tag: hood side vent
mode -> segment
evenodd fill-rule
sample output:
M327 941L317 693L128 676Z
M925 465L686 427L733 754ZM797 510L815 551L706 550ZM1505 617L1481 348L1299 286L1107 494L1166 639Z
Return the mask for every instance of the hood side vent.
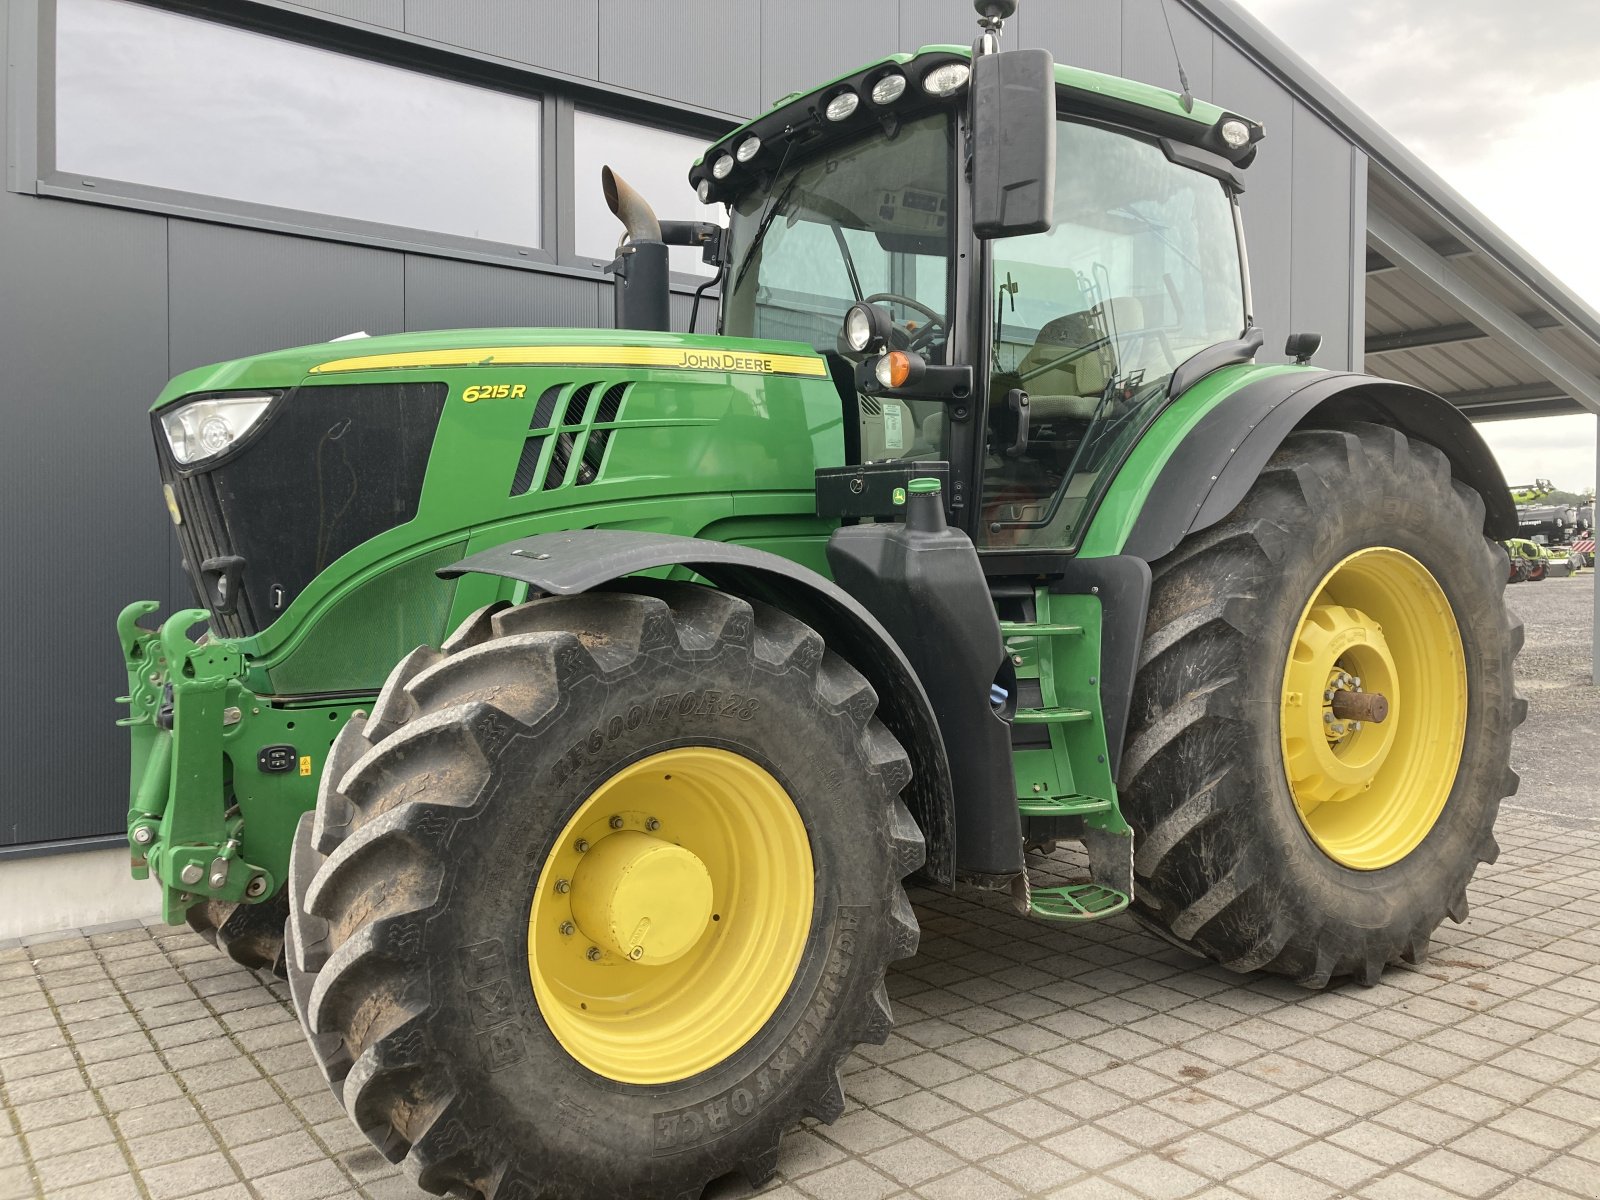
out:
M529 431L520 453L509 491L512 497L592 483L599 477L607 448L632 383L627 381L613 383L595 382L576 384L569 382L553 385L540 394L533 411ZM559 409L560 425L554 424Z

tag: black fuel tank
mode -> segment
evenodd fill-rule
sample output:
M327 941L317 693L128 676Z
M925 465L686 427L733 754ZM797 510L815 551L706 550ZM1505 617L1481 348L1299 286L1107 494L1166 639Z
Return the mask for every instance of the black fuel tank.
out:
M911 662L932 702L951 766L956 820L956 861L958 876L1012 876L1024 870L1022 840L1012 763L1010 725L990 701L992 684L1009 674L998 619L975 547L965 534L946 525L938 479L916 479L909 484L904 522L856 525L838 529L830 539L826 553L836 581L884 625Z

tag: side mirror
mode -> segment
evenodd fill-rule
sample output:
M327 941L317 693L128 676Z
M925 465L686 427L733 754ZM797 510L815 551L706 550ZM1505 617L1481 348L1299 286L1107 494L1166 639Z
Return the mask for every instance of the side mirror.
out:
M973 100L972 204L974 234L983 239L1049 231L1053 223L1056 152L1055 84L1053 59L1047 50L1028 48L982 55L973 62L970 86Z

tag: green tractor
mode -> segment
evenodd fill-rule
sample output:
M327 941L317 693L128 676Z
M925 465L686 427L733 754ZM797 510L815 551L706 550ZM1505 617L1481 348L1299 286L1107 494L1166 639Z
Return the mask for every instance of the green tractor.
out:
M305 1032L339 1100L368 1137L430 1190L484 1197L689 1196L726 1171L767 1178L786 1128L842 1112L841 1060L892 1028L884 971L919 942L903 881L997 893L1037 920L1072 925L1128 911L1172 943L1238 971L1271 971L1313 988L1423 958L1438 923L1464 919L1475 865L1492 860L1512 733L1526 711L1512 684L1521 628L1502 603L1515 510L1491 454L1455 408L1412 386L1309 366L1315 336L1291 338L1288 364L1259 366L1237 198L1263 128L1210 103L996 46L1014 0L979 0L979 40L891 56L785 101L712 145L688 176L703 201L728 206L728 227L661 220L609 171L603 190L629 233L616 262L617 329L475 329L375 337L269 353L181 374L152 410L163 490L202 607L142 627L155 603L132 604L118 621L130 688L132 868L159 880L168 921L186 920L241 962L286 973ZM722 279L716 337L668 331L667 245L699 245ZM1089 877L1034 887L1025 851L1064 839L1086 846Z

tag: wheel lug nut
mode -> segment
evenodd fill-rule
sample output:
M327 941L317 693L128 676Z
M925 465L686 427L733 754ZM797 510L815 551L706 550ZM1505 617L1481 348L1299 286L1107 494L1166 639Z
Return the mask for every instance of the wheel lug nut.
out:
M575 927L572 922L568 921L560 924L559 931L563 936L571 936L575 931Z
M557 880L555 884L555 892L562 894L567 894L570 890L570 882L566 879L562 878Z
M624 822L622 816L612 816L609 821L609 827L613 830L620 830L623 826Z
M645 829L649 832L654 832L660 829L661 822L653 817L649 817L645 823Z
M586 957L590 962L597 961L601 958L601 951L596 947L591 946L586 952Z
M575 844L575 850L579 853L585 853L589 848L589 842L585 839L580 838Z
M1332 712L1325 712L1323 718L1326 724L1332 725L1335 719Z
M1333 698L1334 693L1331 688L1323 693L1323 699L1325 703L1331 702Z

